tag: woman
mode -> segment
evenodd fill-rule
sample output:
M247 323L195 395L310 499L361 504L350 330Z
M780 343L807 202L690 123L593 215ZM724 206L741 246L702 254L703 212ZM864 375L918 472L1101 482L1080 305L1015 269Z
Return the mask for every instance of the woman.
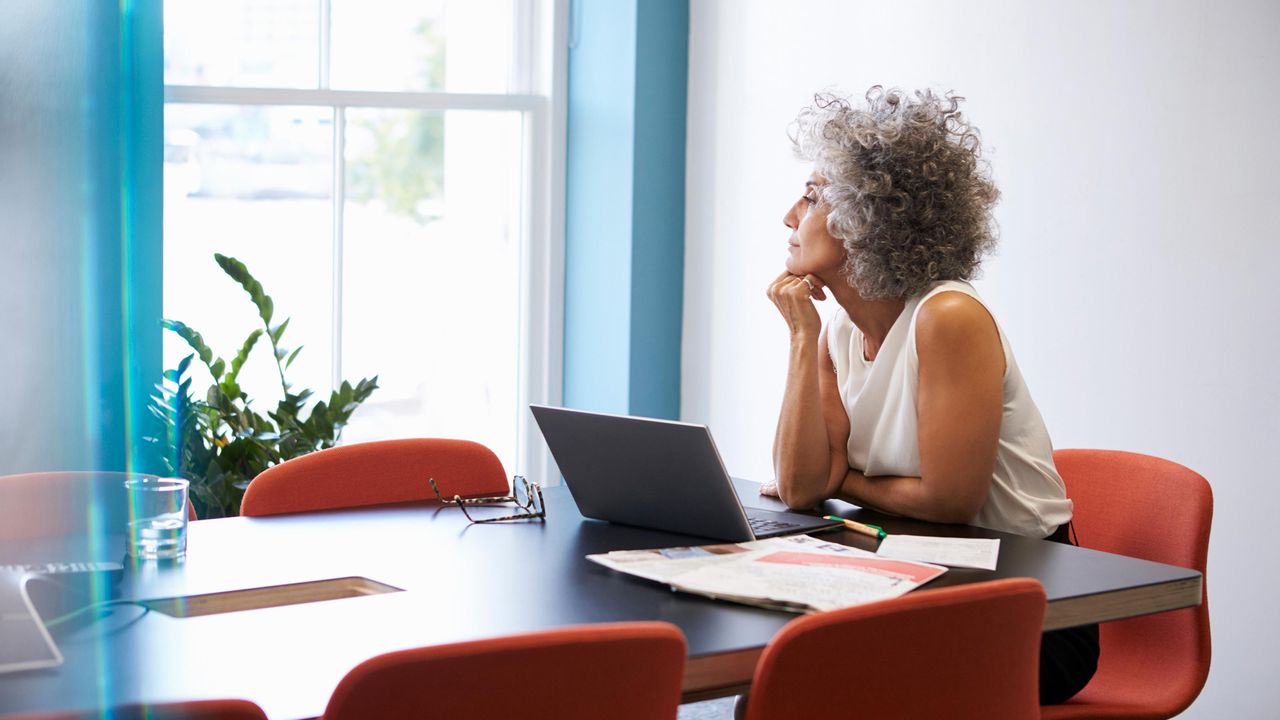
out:
M876 86L867 93L863 108L826 94L799 114L792 137L798 156L814 162L813 173L783 221L791 231L785 269L767 291L790 328L790 361L773 453L777 484L769 489L793 508L807 508L832 497L894 514L936 522L963 523L1067 543L1072 507L1053 463L1051 440L1014 360L1007 339L968 281L995 240L991 209L999 195L982 163L979 136L958 111L959 98L918 91L914 97ZM1041 654L1041 702L1061 703L1084 687L1097 667L1097 625L1045 634ZM824 329L814 302L830 295L840 305Z

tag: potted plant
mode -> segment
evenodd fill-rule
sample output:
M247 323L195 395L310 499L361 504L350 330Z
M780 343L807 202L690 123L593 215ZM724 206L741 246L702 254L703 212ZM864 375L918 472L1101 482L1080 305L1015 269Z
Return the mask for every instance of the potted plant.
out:
M285 375L303 348L287 349L282 341L290 319L274 324L274 302L241 261L215 253L217 265L249 294L263 325L250 332L229 363L214 354L198 331L179 321L164 319L163 327L181 337L192 350L174 369L166 370L149 409L164 422L165 438L150 438L165 445L165 469L168 474L190 480L191 498L201 518L238 515L243 491L257 474L277 463L335 445L353 412L377 389L377 377L362 379L354 385L346 381L332 391L327 402L320 400L307 410L306 406L314 394L311 389L294 390ZM238 382L239 375L251 353L264 339L270 347L279 377L282 394L274 409L261 414ZM213 379L203 397L193 396L190 372L196 358Z

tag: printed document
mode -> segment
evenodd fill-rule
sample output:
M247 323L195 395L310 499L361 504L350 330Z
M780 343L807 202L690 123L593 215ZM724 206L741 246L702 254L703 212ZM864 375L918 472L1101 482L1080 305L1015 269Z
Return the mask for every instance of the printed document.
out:
M918 561L948 566L996 570L1000 539L982 538L958 538L891 534L882 539L875 555L884 558Z

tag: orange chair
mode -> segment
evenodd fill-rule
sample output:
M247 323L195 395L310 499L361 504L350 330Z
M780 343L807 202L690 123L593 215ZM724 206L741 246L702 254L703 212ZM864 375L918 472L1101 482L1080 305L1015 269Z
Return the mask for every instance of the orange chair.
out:
M388 653L362 663L348 673L333 692L322 720L410 719L469 720L520 718L554 718L558 720L673 720L677 716L686 651L683 635L670 623L634 622L580 626L522 635Z
M433 476L443 495L469 497L506 494L509 488L502 464L493 452L481 444L464 440L431 438L378 441L341 446L312 453L271 467L252 480L242 500L241 515L258 516L437 499L427 481Z
M157 705L136 705L102 710L11 716L0 716L4 720L97 720L102 717L114 720L267 720L265 713L254 703L242 700L208 700Z
M1054 461L1075 504L1073 521L1078 541L1083 547L1170 564L1205 572L1213 504L1211 488L1202 476L1179 464L1159 458L1120 451L1090 450L1061 450L1054 453ZM1201 606L1100 625L1099 668L1090 683L1066 704L1042 707L1042 718L1156 719L1173 717L1188 708L1202 689L1210 668L1211 644L1206 590Z
M1046 601L1042 587L1034 579L1018 578L912 593L904 597L806 616L789 623L767 646L758 662L746 708L746 720L785 720L805 718L869 718L1028 719L1038 717L1039 647Z
M19 539L88 532L88 518L92 517L100 532L123 531L128 515L128 503L124 483L131 474L112 471L49 471L0 476L0 539ZM188 520L198 520L194 506L188 499L187 506Z

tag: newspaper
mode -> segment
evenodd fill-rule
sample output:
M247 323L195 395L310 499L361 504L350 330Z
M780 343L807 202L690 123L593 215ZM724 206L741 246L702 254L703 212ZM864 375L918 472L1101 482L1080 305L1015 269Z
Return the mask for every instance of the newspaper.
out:
M586 556L590 560L614 570L671 586L673 589L744 604L799 613L830 610L899 596L942 575L947 568L932 564L876 557L874 553L801 535L734 544L619 551Z

